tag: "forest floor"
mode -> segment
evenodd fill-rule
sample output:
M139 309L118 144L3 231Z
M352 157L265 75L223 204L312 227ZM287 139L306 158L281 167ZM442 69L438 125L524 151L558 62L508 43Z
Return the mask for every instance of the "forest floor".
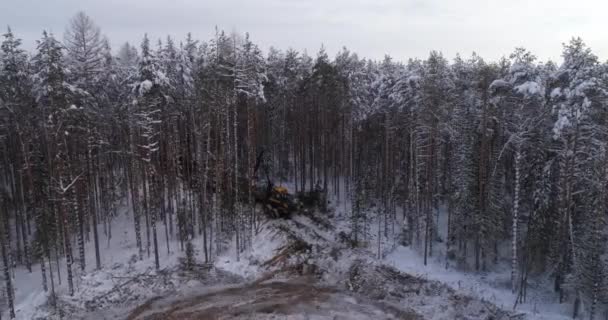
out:
M568 319L566 305L540 305L549 295L540 290L530 289L532 300L513 311L514 296L505 283L505 272L485 273L466 273L450 268L446 271L442 245L437 246L426 267L416 249L397 245L395 240L384 239L381 243L383 258L378 260L374 224L370 224L364 247L353 248L348 236L349 222L346 206L335 204L329 213L312 212L294 215L290 219L266 220L258 229L250 247L237 258L234 247L225 251L211 264L197 264L193 270L184 271L179 260L185 255L178 241L167 239L159 227L160 271L154 269L154 257L145 253L143 261L136 257L131 215L121 214L112 225L116 226L102 249L103 268L96 270L93 265L95 260L91 241L87 250L87 266L84 272L76 272L76 296L68 296L64 278L61 285L56 278L57 308L48 306L48 295L41 290L40 266L35 266L33 274L21 269L15 270L17 313L17 319L295 319L532 319ZM65 261L59 261L60 270L65 274ZM101 234L110 235L110 230L100 228Z

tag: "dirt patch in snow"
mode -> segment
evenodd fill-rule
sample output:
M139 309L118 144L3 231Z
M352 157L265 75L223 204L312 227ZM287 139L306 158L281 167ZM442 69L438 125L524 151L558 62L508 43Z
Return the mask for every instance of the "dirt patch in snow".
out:
M417 320L423 318L409 310L402 310L396 307L379 303L357 295L343 292L333 287L327 287L315 285L310 278L299 278L295 280L254 283L238 287L234 287L212 292L173 302L160 298L153 299L133 312L127 319L132 320L182 320L195 319L199 320L224 319L383 319L394 319Z

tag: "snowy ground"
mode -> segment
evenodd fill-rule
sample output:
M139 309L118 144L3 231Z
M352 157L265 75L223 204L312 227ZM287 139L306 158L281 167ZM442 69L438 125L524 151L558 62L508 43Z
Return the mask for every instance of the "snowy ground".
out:
M381 238L381 246L384 257L382 262L410 275L443 283L460 293L490 302L505 310L511 310L516 314L524 314L526 319L537 320L559 320L571 319L572 309L572 304L559 304L557 295L552 291L552 283L549 276L539 276L529 279L529 284L526 303L518 304L515 310L513 311L516 295L510 290L510 261L500 261L498 266L492 266L493 272L469 272L455 269L452 264L446 270L446 251L445 242L435 242L434 247L434 256L429 258L427 265L425 267L421 248L414 246L405 247L398 245L395 237ZM343 195L340 202L334 195L332 201L338 215L343 214L341 221L339 216L335 224L339 230L348 231L348 221L347 216L351 209L350 204ZM368 251L374 255L377 251L377 222L370 222L370 229L367 235ZM440 238L446 239L447 229L447 215L444 208L440 208L438 219L438 232Z
M516 297L509 288L510 270L502 272L468 273L451 269L445 269L445 260L441 258L431 258L425 267L423 263L423 257L414 249L399 246L383 260L388 264L405 273L431 280L439 281L464 294L488 301L506 310L512 310ZM517 306L516 312L526 314L526 319L549 320L570 319L570 305L551 302L551 293L537 288L530 288L528 294L528 302Z
M233 247L222 253L208 269L195 273L185 273L178 268L179 260L184 254L176 240L167 241L163 224L158 229L161 269L155 271L153 255L138 259L134 239L132 218L125 207L113 223L112 237L108 239L100 225L102 270L94 270L95 259L93 241L87 242L87 269L83 274L74 263L76 295L71 298L67 293L65 261L60 261L61 285L54 276L64 319L125 319L130 314L136 319L143 315L157 315L156 319L183 319L186 312L215 310L226 319L239 317L223 313L229 307L239 306L241 315L257 315L252 319L265 319L269 315L277 319L304 319L306 314L314 314L317 319L388 319L392 318L429 319L485 319L492 315L497 319L518 314L532 320L567 319L570 312L569 306L557 304L551 292L539 289L548 287L532 284L528 292L528 302L512 310L515 297L508 287L509 271L507 267L492 273L468 273L445 268L445 246L437 244L433 256L426 267L418 251L410 247L397 246L394 238L381 240L383 259L377 260L377 226L371 222L366 247L353 249L338 234L349 232L349 203L332 197L333 212L328 214L296 215L290 219L265 222L253 239L253 247L240 254L238 261ZM40 268L37 264L31 274L23 268L15 269L17 319L61 319L61 315L49 313L47 294L42 291ZM295 290L294 283L298 279L307 279L304 287L319 294L311 296L300 290ZM445 227L444 217L440 217L439 232ZM204 304L193 302L203 296L207 298ZM265 301L277 300L271 309ZM168 314L167 307L174 309L174 314ZM303 303L294 305L293 300ZM145 244L145 231L142 235Z
M423 257L419 250L414 246L409 247L397 246L385 257L384 262L406 273L423 277L430 280L435 280L445 284L458 291L471 296L488 301L506 310L513 310L516 299L516 294L512 293L510 286L510 261L499 261L499 265L492 265L493 272L469 272L455 269L452 263L446 270L446 249L445 242L435 242L434 247L434 255L428 259L428 264L424 265ZM548 278L537 277L530 280L526 302L517 306L514 312L526 314L526 319L549 320L571 319L571 304L559 304L557 295L551 291L552 284ZM438 232L441 239L447 239L447 218L445 211L441 208L438 222Z
M116 310L133 308L133 301L142 301L152 296L165 293L182 286L188 286L187 280L179 278L174 272L179 262L179 258L185 256L177 240L166 241L165 231L162 223L158 228L159 253L160 257L160 272L155 271L153 253L149 256L145 252L143 260L138 260L133 227L133 219L127 208L123 208L112 223L111 238L100 223L99 227L102 268L95 271L95 253L93 240L86 242L86 267L85 272L80 271L79 262L73 263L75 295L71 297L68 293L65 259L59 260L61 281L57 278L57 264L53 261L55 289L59 299L61 309L67 313L72 311L87 310L92 311L105 308L110 305ZM26 268L20 267L15 270L15 298L17 319L47 319L57 315L50 314L47 302L49 294L42 291L42 278L39 264L33 266L33 272L29 273ZM146 243L146 233L142 230L142 242ZM3 310L2 318L8 318L7 312ZM76 245L75 238L71 244ZM100 319L92 315L92 319ZM123 288L117 288L126 283Z

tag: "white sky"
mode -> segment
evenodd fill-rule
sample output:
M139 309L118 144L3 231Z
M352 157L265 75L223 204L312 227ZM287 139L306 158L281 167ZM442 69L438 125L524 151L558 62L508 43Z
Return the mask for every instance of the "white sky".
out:
M380 59L386 52L401 62L411 57L426 58L430 50L440 50L451 60L457 52L467 57L474 50L487 60L494 60L507 55L518 45L530 50L542 60L552 59L560 62L561 44L574 36L580 36L604 62L608 57L608 0L322 0L93 0L0 0L0 26L9 24L28 49L32 49L43 29L51 30L61 40L68 20L79 10L83 10L95 20L116 48L126 40L138 45L144 33L148 33L152 39L169 35L181 40L189 30L197 39L206 40L211 39L215 25L227 31L249 32L253 40L265 49L269 47L303 49L314 55L323 43L331 55L344 46L364 57Z

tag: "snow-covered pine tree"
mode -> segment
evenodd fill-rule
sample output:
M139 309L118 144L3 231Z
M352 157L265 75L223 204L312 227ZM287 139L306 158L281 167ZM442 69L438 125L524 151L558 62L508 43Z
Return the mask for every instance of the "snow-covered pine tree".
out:
M141 57L139 67L139 80L133 85L136 107L136 125L140 133L138 139L138 148L141 164L143 199L146 220L148 240L148 248L153 245L155 264L157 269L160 268L156 222L163 205L161 193L164 187L161 183L160 158L160 132L162 125L163 106L168 99L162 92L168 85L166 76L162 71L154 54L151 50L148 38L145 34L141 47Z
M55 252L57 262L61 251L66 253L69 290L73 293L71 249L67 225L62 222L68 219L64 211L59 210L59 206L64 205L66 200L62 193L64 176L61 171L61 167L65 162L61 157L62 152L61 141L65 132L61 127L61 120L68 110L69 105L68 96L69 88L66 87L66 76L67 70L63 62L63 48L53 35L44 31L42 39L38 41L36 56L32 57L33 73L33 89L38 107L41 113L39 125L42 132L41 141L43 148L44 163L42 169L47 181L44 192L47 196L44 203L45 207L39 212L37 233L39 244L44 250L49 262L49 269L51 276L51 282L52 294L55 294L54 288L51 253ZM62 199L58 205L54 205L50 198L57 196ZM60 280L60 271L57 266L57 275ZM63 149L65 155L65 145Z
M86 89L93 83L97 74L102 72L104 44L100 29L86 13L80 11L72 17L65 32L64 39L66 54L66 59L71 68L70 76L73 80L74 84Z
M21 47L21 40L15 37L10 27L3 36L3 40L0 46L0 100L6 111L4 118L6 129L6 137L5 159L12 157L11 164L6 163L6 177L11 177L14 202L17 209L15 213L15 222L17 246L16 259L25 264L31 272L31 257L28 225L30 217L34 216L33 182L31 174L32 166L30 159L31 153L25 146L27 141L32 141L34 133L28 120L31 116L31 82L28 76L29 68L28 56ZM21 249L21 242L23 247L23 253ZM9 135L9 131L15 134Z
M442 134L442 128L447 122L451 102L450 95L453 90L452 76L446 59L440 53L433 51L425 62L422 71L420 87L422 104L417 118L418 122L416 136L416 142L421 148L417 154L417 164L423 171L419 179L422 187L423 209L425 217L425 264L427 259L426 255L433 256L433 244L436 240L436 232L435 213L438 209L437 196L440 187L438 184L440 173L439 167L441 156Z
M511 62L509 71L505 78L494 80L490 86L492 97L492 102L499 110L503 110L505 134L507 135L505 144L501 148L497 165L493 170L499 170L498 165L503 157L512 154L514 171L511 240L512 255L511 260L511 286L513 293L517 289L519 262L520 233L519 228L520 212L522 205L528 213L532 206L528 199L522 199L526 193L522 192L522 181L529 175L528 170L531 158L528 154L537 150L528 151L530 146L537 146L531 140L535 137L534 132L543 122L547 113L544 108L544 91L543 84L534 65L535 57L529 52L522 48L518 48L510 56Z
M553 77L555 81L550 94L556 110L556 118L553 129L554 139L559 142L560 180L559 198L561 211L561 232L562 254L559 261L558 277L563 281L568 279L564 285L572 289L576 302L580 299L591 300L592 307L590 317L594 316L596 302L605 294L598 289L604 280L605 266L602 265L600 257L604 249L597 244L605 231L603 214L597 212L603 208L602 202L604 197L603 168L605 164L604 146L602 142L606 140L607 125L605 121L606 96L605 83L601 81L600 67L597 58L580 38L574 38L569 43L564 45L564 62ZM559 284L560 291L566 289Z

